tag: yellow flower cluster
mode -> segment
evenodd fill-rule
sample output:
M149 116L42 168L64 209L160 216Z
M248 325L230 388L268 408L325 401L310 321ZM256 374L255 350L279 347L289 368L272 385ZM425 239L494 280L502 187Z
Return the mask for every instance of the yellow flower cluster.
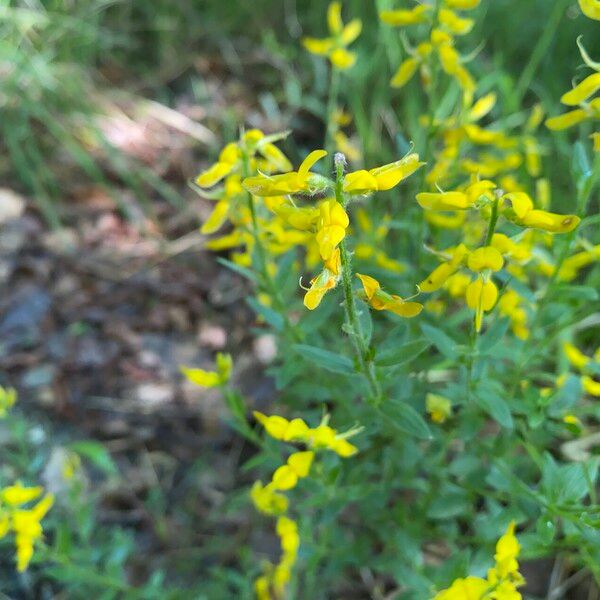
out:
M277 415L268 416L255 410L254 416L270 436L277 440L292 443L302 443L309 449L292 453L284 464L277 468L266 486L260 481L256 481L251 490L251 497L257 510L267 515L277 516L276 532L279 537L282 551L278 565L265 564L264 572L255 582L255 590L258 600L283 599L295 563L300 542L297 523L286 515L289 506L288 499L282 492L295 488L299 480L308 476L317 451L330 450L342 457L350 457L359 450L346 439L357 433L360 429L352 429L344 434L340 434L328 425L328 416L317 427L311 428L300 418L289 420Z
M257 242L268 248L271 255L278 255L288 250L297 241L294 237L294 232L287 231L284 221L267 219L260 207L253 207L248 201L247 193L241 185L242 179L260 172L266 176L291 169L290 162L274 143L287 137L287 132L267 135L256 128L243 133L238 141L227 144L220 154L217 162L198 175L194 181L194 186L200 195L216 202L213 210L202 226L201 233L208 235L218 231L227 220L233 225L233 230L221 236L207 240L205 247L214 251L231 250L242 247L244 250L232 252L231 256L233 261L244 266L251 264L251 256ZM259 240L254 234L256 228Z
M333 67L340 70L344 70L353 66L356 61L356 54L346 49L347 47L358 38L362 29L362 22L358 19L354 19L345 27L341 17L341 2L335 1L329 5L327 13L327 22L330 34L330 37L322 39L307 37L303 39L303 44L306 49L313 54L325 56L330 60Z
M521 600L522 596L518 591L518 587L524 585L524 580L519 571L518 558L520 551L520 546L514 533L515 523L511 522L503 536L498 540L494 557L495 561L495 566L489 570L486 579L472 576L455 580L450 587L437 593L432 600Z
M232 358L230 354L222 353L218 352L216 356L216 371L208 371L198 368L191 368L184 366L180 367L181 373L185 376L187 380L196 385L203 387L219 387L227 384L231 376L232 366Z
M33 555L34 547L37 540L41 539L43 531L42 530L41 521L53 504L53 494L47 494L42 498L31 508L27 509L22 507L43 495L43 488L38 486L34 487L24 487L20 483L0 489L0 539L13 531L15 538L17 569L21 572L26 570Z
M397 27L404 27L426 23L430 29L429 40L407 49L410 56L401 63L391 81L393 87L400 88L407 84L419 69L425 88L431 84L431 72L436 66L433 61L436 60L444 72L456 80L463 91L465 98L471 98L475 89L475 83L472 76L464 65L465 60L455 48L455 36L461 36L470 32L474 24L473 20L457 14L454 10L470 10L477 7L479 0L444 0L437 9L431 4L420 4L412 9L388 10L380 13L381 20L386 24Z
M552 233L563 233L572 231L581 221L576 215L564 215L536 209L530 196L524 192L505 193L492 180L473 180L464 186L453 191L419 193L416 198L420 206L427 211L457 211L476 210L490 223L492 235L486 237L486 244L471 251L464 243L448 249L443 254L445 260L418 285L422 292L434 292L446 284L452 297L464 296L468 307L475 310L475 323L477 332L481 329L483 314L492 310L498 301L498 288L491 275L505 267L505 258L517 261L517 268L512 271L512 275L519 276L518 261L529 258L530 254L528 247L500 233L493 233L499 216L504 216L507 220L520 227L537 229ZM528 337L523 301L515 290L507 290L500 303L500 312L510 318L514 333L524 339ZM478 277L474 280L458 271L465 266Z
M345 237L350 221L344 206L334 198L325 198L317 204L304 207L297 206L291 196L299 194L311 195L333 189L334 185L332 181L310 170L316 162L328 154L323 150L314 150L304 160L297 171L270 176L263 173L243 180L242 185L252 194L269 200L268 206L287 225L305 234L298 242L306 245L309 256L317 254L323 262L322 271L312 279L304 299L305 306L310 310L316 309L326 292L336 287L341 277L341 264L338 246ZM361 196L380 191L391 190L423 165L417 154L411 153L396 162L368 170L360 170L348 173L343 177L342 192L349 196Z

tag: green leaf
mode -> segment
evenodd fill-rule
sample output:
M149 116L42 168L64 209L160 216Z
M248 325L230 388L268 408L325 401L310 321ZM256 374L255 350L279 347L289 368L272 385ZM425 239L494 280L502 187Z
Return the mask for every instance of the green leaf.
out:
M558 300L573 300L593 302L597 301L599 297L598 291L594 288L589 286L573 285L558 285L554 287L553 296Z
M95 466L107 475L116 475L118 470L110 454L100 442L89 440L84 440L70 443L68 448L83 457L87 459Z
M305 358L319 366L333 372L340 373L348 375L352 375L356 374L353 363L349 358L320 348L304 344L294 344L293 349Z
M483 353L489 352L502 340L508 329L509 323L509 319L497 319L479 340L479 350Z
M469 514L472 508L467 492L457 486L450 484L446 484L433 499L427 511L427 516L433 519L448 519L455 518L461 515Z
M393 400L386 400L378 409L378 411L384 419L384 425L393 427L404 433L407 433L421 439L432 439L432 434L426 422L420 414L411 406L406 403Z
M497 384L491 382L481 381L477 387L475 396L478 404L483 410L503 427L508 429L512 429L514 425L509 405L503 398L503 389Z
M266 306L253 297L249 297L246 301L249 306L253 309L255 313L259 315L270 325L277 331L283 331L285 321L281 314L280 314L271 308Z
M424 335L437 347L439 351L447 357L453 359L457 357L457 351L455 342L445 333L441 330L428 324L422 324L421 329Z
M424 339L420 339L404 343L395 348L388 350L376 355L375 362L378 366L394 366L410 362L428 348L432 343Z
M580 378L570 373L563 384L553 396L549 410L549 414L554 417L562 417L565 412L579 401L582 391Z
M217 257L217 262L231 270L255 283L257 282L257 278L256 274L247 268L232 262L226 259L221 257Z

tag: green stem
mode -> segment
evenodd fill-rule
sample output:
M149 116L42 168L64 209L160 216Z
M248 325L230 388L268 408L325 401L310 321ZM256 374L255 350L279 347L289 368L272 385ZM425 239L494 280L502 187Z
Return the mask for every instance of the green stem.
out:
M469 351L467 361L467 402L470 398L471 391L473 380L473 372L476 361L476 356L475 349L477 338L477 332L475 326L475 320L473 319L471 323L471 328L469 342ZM484 242L484 246L489 246L493 237L499 216L499 199L497 196L492 203L490 218L486 235Z
M379 403L382 398L382 390L376 375L375 366L370 356L369 348L365 341L357 310L352 287L352 270L350 257L344 238L339 246L345 309L347 330L352 340L355 353L360 369L368 383L372 401ZM343 171L345 160L342 154L338 154L335 159L336 177L335 192L336 200L346 209L348 203L343 191Z
M492 205L490 220L488 225L488 229L485 237L484 246L489 246L492 240L493 234L494 234L499 215L498 212L499 199L495 198Z
M285 306L278 289L269 272L266 252L259 235L260 230L258 222L255 199L251 193L246 192L247 203L251 215L252 233L255 242L257 254L259 272L261 276L261 281L265 290L273 300L274 307L284 320L285 329L290 335L294 341L301 341L302 337L298 331L290 321L286 311ZM249 160L247 153L243 150L242 157L242 175L244 179L250 175Z

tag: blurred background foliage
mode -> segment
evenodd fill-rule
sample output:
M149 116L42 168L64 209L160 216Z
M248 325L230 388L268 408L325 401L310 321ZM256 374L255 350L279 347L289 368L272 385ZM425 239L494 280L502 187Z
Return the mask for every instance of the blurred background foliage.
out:
M65 169L64 158L83 176L110 189L114 180L134 190L150 211L148 195L158 194L178 206L181 202L180 189L161 179L150 167L118 154L90 115L105 112L113 102L149 98L171 107L182 101L207 107L205 124L228 140L245 118L240 105L214 107L213 88L207 84L208 75L239 82L247 92L244 100L266 117L275 129L287 127L299 130L299 138L314 144L322 135L323 100L328 80L323 62L308 57L299 43L302 34L323 32L327 1L285 0L281 2L258 0L248 3L209 0L185 2L158 1L153 3L90 0L54 2L3 0L0 4L0 111L0 142L4 158L0 164L0 177L33 194L46 219L55 226L61 221L57 202L65 200L74 175ZM515 2L511 0L498 0L485 4L485 13L469 39L484 41L471 49L484 55L485 73L478 73L482 92L493 87L500 90L500 101L510 110L518 110L523 95L528 106L539 100L550 110L581 61L574 40L581 32L592 56L600 49L600 40L592 35L593 22L583 17L571 0ZM360 60L349 76L346 93L365 152L365 162L376 162L391 149L403 153L411 136L411 123L419 112L418 97L392 91L388 80L403 51L398 33L378 22L377 11L398 4L388 0L369 2L358 0L345 2L347 13L363 18L364 31L356 45Z

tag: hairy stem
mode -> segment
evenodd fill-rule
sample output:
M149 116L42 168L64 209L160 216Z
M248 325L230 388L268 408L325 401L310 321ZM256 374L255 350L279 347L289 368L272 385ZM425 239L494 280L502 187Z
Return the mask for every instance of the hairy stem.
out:
M350 256L344 239L340 244L340 259L342 275L342 282L344 293L344 301L347 329L352 340L355 353L360 369L367 381L371 397L374 402L380 402L382 398L382 390L376 375L375 366L370 356L369 349L365 341L360 321L358 315L352 287L352 270ZM337 154L335 159L336 179L335 191L336 199L345 209L347 205L347 200L343 192L343 171L345 160L342 154Z

